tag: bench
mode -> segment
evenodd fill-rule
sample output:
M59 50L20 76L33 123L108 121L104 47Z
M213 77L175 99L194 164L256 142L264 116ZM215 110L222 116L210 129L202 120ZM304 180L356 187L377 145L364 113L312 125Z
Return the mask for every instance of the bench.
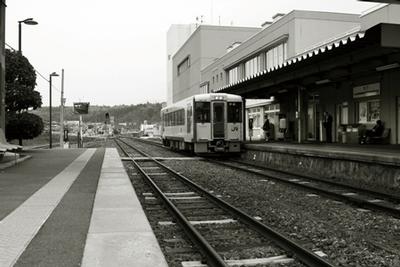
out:
M377 136L367 137L366 142L366 143L371 144L389 144L390 142L390 135L391 129L389 128L385 128L381 136Z

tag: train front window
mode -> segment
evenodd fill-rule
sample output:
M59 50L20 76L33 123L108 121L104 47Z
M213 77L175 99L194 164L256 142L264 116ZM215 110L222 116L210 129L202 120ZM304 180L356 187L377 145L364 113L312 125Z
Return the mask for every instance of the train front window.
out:
M229 102L228 105L228 111L227 109L228 117L228 122L231 123L237 123L242 122L242 103L240 102Z
M196 122L207 123L211 122L210 121L210 103L208 102L196 102L195 105L195 112Z

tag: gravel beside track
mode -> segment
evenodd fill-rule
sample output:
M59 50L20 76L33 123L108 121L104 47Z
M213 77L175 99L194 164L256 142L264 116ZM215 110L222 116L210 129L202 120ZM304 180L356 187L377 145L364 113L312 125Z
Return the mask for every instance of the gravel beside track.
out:
M222 195L225 200L234 205L255 216L259 216L268 224L305 245L312 250L322 251L328 255L328 259L339 266L400 266L400 220L374 212L358 210L343 203L331 200L275 182L270 181L257 175L237 171L202 161L166 161L167 165L185 174L201 185Z

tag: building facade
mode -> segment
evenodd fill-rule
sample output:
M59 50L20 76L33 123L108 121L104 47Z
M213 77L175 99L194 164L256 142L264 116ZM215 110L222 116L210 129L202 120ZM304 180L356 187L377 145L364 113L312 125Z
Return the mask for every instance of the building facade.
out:
M222 26L200 25L196 29L173 56L172 65L173 103L188 97L205 91L203 84L201 87L201 70L226 53L226 49L234 43L242 42L260 30L260 28L240 27Z
M170 27L167 33L167 106L172 104L173 95L172 86L173 88L172 77L172 69L173 65L172 58L173 56L187 39L189 38L196 28L196 24L174 24L170 26Z
M277 14L272 21L264 24L262 28L255 28L248 32L247 38L215 38L222 33L207 34L212 28L198 28L176 53L173 59L173 89L174 101L197 93L216 92L232 93L241 95L246 99L271 99L265 105L248 107L247 119L262 118L257 127L267 118L273 126L279 139L303 142L316 142L327 141L327 135L332 135L334 142L347 143L357 143L360 136L373 127L377 120L382 120L389 134L385 140L393 144L400 144L400 60L399 56L400 50L400 5L384 5L363 15L295 10L287 14ZM328 112L332 118L332 129L328 133L324 119L323 112ZM259 117L256 112L263 113Z
M264 69L246 76L246 60L244 56L239 57L245 59L237 61L242 66L239 78L218 87L215 91L240 94L246 98L267 98L272 96L280 105L280 118L284 116L287 121L287 131L284 138L295 140L299 142L326 141L327 129L323 126L324 118L323 113L328 112L333 118L331 133L335 142L350 143L357 143L360 136L368 129L373 127L377 120L381 120L389 133L388 140L391 144L400 144L400 30L399 17L394 14L400 14L400 5L388 5L359 17L359 27L345 31L338 35L334 34L325 41L315 43L311 48L293 56L289 55L291 43L289 38L287 44L288 57L279 62L279 57L274 56L273 63L278 57L278 64L270 68L264 63ZM229 65L223 58L215 62L215 66L210 66L203 70L202 77L209 80L211 70L225 64L225 70L228 75L234 64ZM253 53L247 50L248 58L253 58ZM305 31L313 31L313 28L304 28ZM241 45L247 47L245 43Z
M274 16L272 22L266 24L263 29L254 35L243 43L202 70L202 83L210 82L210 91L215 90L225 85L234 83L247 78L263 70L270 70L280 65L285 61L298 55L308 50L312 47L316 46L346 32L352 32L360 30L360 22L359 15L323 12L303 11L295 10L287 14L278 14ZM216 79L217 76L222 74L227 79Z
M6 2L5 0L1 0L0 7L0 127L5 133L5 28Z

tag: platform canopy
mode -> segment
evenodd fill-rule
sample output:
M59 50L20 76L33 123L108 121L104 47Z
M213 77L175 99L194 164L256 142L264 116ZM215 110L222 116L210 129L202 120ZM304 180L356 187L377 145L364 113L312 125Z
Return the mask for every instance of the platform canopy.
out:
M306 52L288 60L283 64L271 70L265 70L250 77L243 79L238 82L222 87L216 91L220 92L238 94L247 98L267 98L284 90L289 90L300 87L305 87L310 88L319 86L321 84L338 82L348 80L352 80L362 76L371 75L379 71L400 66L400 25L394 24L387 24L381 23L369 29L365 32L356 32Z

